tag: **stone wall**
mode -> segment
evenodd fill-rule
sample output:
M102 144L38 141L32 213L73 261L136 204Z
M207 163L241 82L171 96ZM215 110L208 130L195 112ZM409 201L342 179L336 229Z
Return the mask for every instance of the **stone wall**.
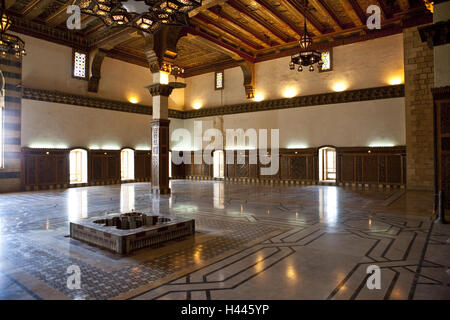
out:
M407 160L407 188L421 190L433 190L434 180L434 165L433 154L434 150L433 135L433 102L431 90L434 86L434 65L433 50L421 41L417 27L404 29L403 35L404 39L405 90L406 134Z

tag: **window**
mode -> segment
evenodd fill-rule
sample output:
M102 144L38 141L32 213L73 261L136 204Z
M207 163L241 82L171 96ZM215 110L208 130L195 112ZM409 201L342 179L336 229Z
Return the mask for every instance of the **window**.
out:
M82 149L75 149L70 152L69 161L70 159L70 183L72 184L83 183L87 183L87 151Z
M123 149L121 152L121 179L124 180L134 180L134 150L130 149Z
M87 73L88 67L87 69L88 63L88 57L87 53L80 51L74 50L73 53L73 68L72 66L73 72L73 77L82 79L86 79L88 78Z
M336 180L336 150L333 148L329 147L326 147L319 149L320 176L320 180L325 181L331 181Z
M321 60L324 62L320 71L331 71L332 69L332 50L330 49L326 51L323 51L321 54Z
M221 150L215 150L213 154L213 164L214 178L224 178L224 152Z
M222 71L218 72L215 72L215 90L220 90L224 89L224 72Z
M172 153L173 152L169 151L169 178L172 178Z

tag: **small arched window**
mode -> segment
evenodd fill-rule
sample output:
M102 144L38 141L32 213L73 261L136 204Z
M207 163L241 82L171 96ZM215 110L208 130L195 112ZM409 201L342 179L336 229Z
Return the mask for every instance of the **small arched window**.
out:
M124 180L134 180L134 175L135 177L134 170L134 150L130 149L123 149L121 152L121 179Z
M70 183L72 184L83 183L87 183L87 170L88 166L87 157L87 151L83 149L75 149L70 152Z

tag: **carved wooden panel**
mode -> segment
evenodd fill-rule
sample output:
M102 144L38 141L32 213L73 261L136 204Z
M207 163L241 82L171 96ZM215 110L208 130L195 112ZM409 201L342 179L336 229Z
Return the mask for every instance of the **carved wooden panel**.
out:
M295 157L290 157L290 178L292 179L296 179L305 180L307 177L306 161L306 157L305 157L293 156Z
M362 172L363 172L362 176L362 180L366 183L378 183L378 157L376 156L367 156L362 159Z
M243 164L236 164L236 176L239 177L248 177L249 173L249 164L247 163Z
M88 152L89 172L89 182L106 182L119 181L121 180L120 151L116 150L91 150Z
M354 172L355 160L354 156L350 156L342 155L341 158L341 169L340 167L341 173L341 178L343 182L355 182L356 178Z
M135 151L135 178L136 180L147 179L147 180L151 178L151 166L152 160L151 155L151 151Z
M65 184L69 183L69 150L53 149L34 149L22 148L22 155L23 177L22 185L26 186L39 186L59 184Z

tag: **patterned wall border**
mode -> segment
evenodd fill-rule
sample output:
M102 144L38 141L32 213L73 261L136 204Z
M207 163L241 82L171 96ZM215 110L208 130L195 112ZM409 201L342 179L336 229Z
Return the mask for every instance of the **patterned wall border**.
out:
M319 94L289 98L237 104L214 108L208 108L197 110L193 110L185 111L183 115L185 119L232 114L283 109L313 106L319 105L343 103L391 98L404 97L404 85L393 85L371 88L352 90L342 92L338 92Z
M280 99L229 105L221 107L208 108L197 110L182 111L169 109L169 118L186 119L242 113L283 109L352 102L394 98L405 97L404 84L353 90L296 97L292 98ZM47 90L28 88L23 88L23 99L51 102L96 108L133 113L152 115L152 110L151 106L142 105L79 95Z

